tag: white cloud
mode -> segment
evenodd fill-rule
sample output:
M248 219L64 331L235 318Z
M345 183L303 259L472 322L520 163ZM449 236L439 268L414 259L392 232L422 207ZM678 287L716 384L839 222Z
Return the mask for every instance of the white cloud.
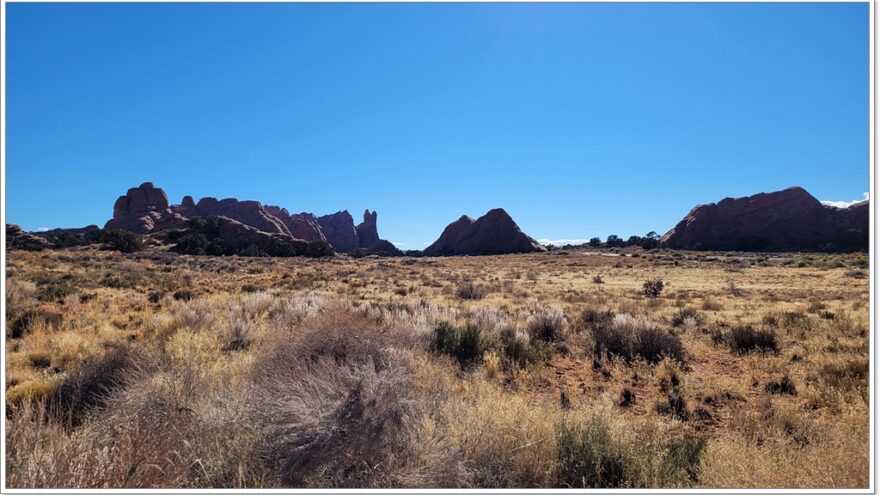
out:
M543 238L545 239L537 239L538 242L543 245L552 245L557 246L570 245L574 245L583 244L589 242L589 239L560 239L554 240Z
M869 195L868 191L863 193L863 197L864 198L850 201L832 201L826 200L820 201L822 204L838 208L847 208L852 205L869 199Z
M402 247L407 245L407 244L403 242L391 241L389 241L393 244L398 247Z
M428 242L424 242L423 245L426 246L430 245L432 243Z
M48 227L40 227L35 230L35 232L46 232L50 230Z

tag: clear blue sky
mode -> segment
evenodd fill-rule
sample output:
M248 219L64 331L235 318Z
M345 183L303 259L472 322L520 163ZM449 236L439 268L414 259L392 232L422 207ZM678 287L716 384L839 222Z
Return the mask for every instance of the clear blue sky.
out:
M695 204L800 184L821 200L858 200L868 188L868 4L319 4L7 4L7 220L30 229L79 226L109 220L116 197L146 180L164 188L174 204L185 195L254 199L320 215L347 208L357 219L365 208L378 209L380 235L408 249L421 249L462 213L475 216L501 206L534 238L564 239L666 232Z

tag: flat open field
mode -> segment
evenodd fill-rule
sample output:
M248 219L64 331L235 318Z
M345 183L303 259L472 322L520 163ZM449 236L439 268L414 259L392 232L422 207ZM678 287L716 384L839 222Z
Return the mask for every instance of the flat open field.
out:
M727 255L720 253L567 250L532 255L444 258L261 258L181 256L162 252L124 254L90 249L8 253L6 342L7 482L10 487L566 487L867 487L868 475L869 289L866 255ZM664 282L656 298L646 293L643 286L650 279Z

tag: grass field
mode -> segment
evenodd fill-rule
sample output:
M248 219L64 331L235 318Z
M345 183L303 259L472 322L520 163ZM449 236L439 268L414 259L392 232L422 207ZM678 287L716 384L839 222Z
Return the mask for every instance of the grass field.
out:
M446 258L261 258L180 256L161 252L123 254L87 249L8 253L6 272L6 463L8 487L827 487L868 486L869 285L866 255L726 255L722 253L562 250L530 255ZM645 281L655 281L656 297L646 292Z

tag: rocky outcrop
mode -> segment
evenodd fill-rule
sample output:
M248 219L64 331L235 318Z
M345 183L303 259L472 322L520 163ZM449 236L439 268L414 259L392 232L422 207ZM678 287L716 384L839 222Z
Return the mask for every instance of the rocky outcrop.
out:
M318 217L317 220L326 238L337 252L346 253L351 253L361 247L359 241L358 234L351 216L347 210L328 215Z
M446 227L438 240L426 248L422 253L427 256L470 255L483 255L538 252L547 250L535 240L523 233L507 212L502 209L493 209L476 220L466 216L461 217Z
M310 241L319 241L328 242L321 229L316 216L310 213L290 214L287 209L276 206L268 205L264 207L268 213L282 221L294 238Z
M24 231L20 226L13 224L6 224L6 246L7 250L16 250L39 251L52 246L47 239Z
M317 218L321 231L337 252L353 254L362 254L369 251L378 243L382 242L383 252L393 244L380 238L377 229L377 212L365 210L362 222L356 226L351 215L346 209L329 215L322 216Z
M36 233L34 234L47 240L53 247L60 248L65 248L90 245L101 242L103 231L96 225L91 225L81 228L60 228Z
M785 190L738 198L726 198L718 202L696 206L671 230L661 238L661 245L675 249L748 251L844 251L867 250L869 238L869 207L867 201L855 204L846 209L824 205L802 188L792 187Z
M334 254L326 241L308 241L297 239L285 234L265 232L225 216L210 216L208 217L197 217L183 230L168 232L166 236L168 242L175 243L172 250L187 254L199 254L259 256L324 256Z
M105 224L105 229L125 229L140 234L145 234L154 231L181 227L185 222L185 218L170 209L167 196L161 188L157 188L150 182L145 182L138 187L129 189L125 195L118 198L114 206L113 218Z
M359 257L373 255L387 257L403 256L405 254L388 240L380 240L378 241L368 248L360 248L352 253L354 257Z
M221 216L232 219L266 233L287 235L293 237L290 231L280 219L270 214L260 202L249 200L240 200L229 198L221 200L211 197L207 197L199 200L193 209L177 210L187 212L187 217L196 217Z
M358 243L361 248L370 249L381 240L377 231L377 211L370 212L367 208L364 213L363 218L363 222L355 227L358 235Z
M312 251L320 251L331 246L338 252L353 253L361 248L367 252L381 241L377 229L377 212L365 210L363 222L356 226L348 210L320 217L308 213L292 214L281 206L263 205L257 201L241 200L231 198L220 200L210 197L203 198L196 202L192 196L185 196L179 205L169 205L166 193L149 182L136 188L132 188L115 203L113 219L107 222L107 228L130 230L140 234L153 233L170 229L177 230L188 228L187 220L197 218L224 217L264 233L283 236L312 243ZM389 249L390 243L384 243L378 252L393 252ZM159 239L155 234L151 238Z
M309 242L303 240L295 239L288 235L275 232L269 232L261 230L228 217L218 216L218 234L224 244L236 250L256 249L272 256L293 255L307 251Z

